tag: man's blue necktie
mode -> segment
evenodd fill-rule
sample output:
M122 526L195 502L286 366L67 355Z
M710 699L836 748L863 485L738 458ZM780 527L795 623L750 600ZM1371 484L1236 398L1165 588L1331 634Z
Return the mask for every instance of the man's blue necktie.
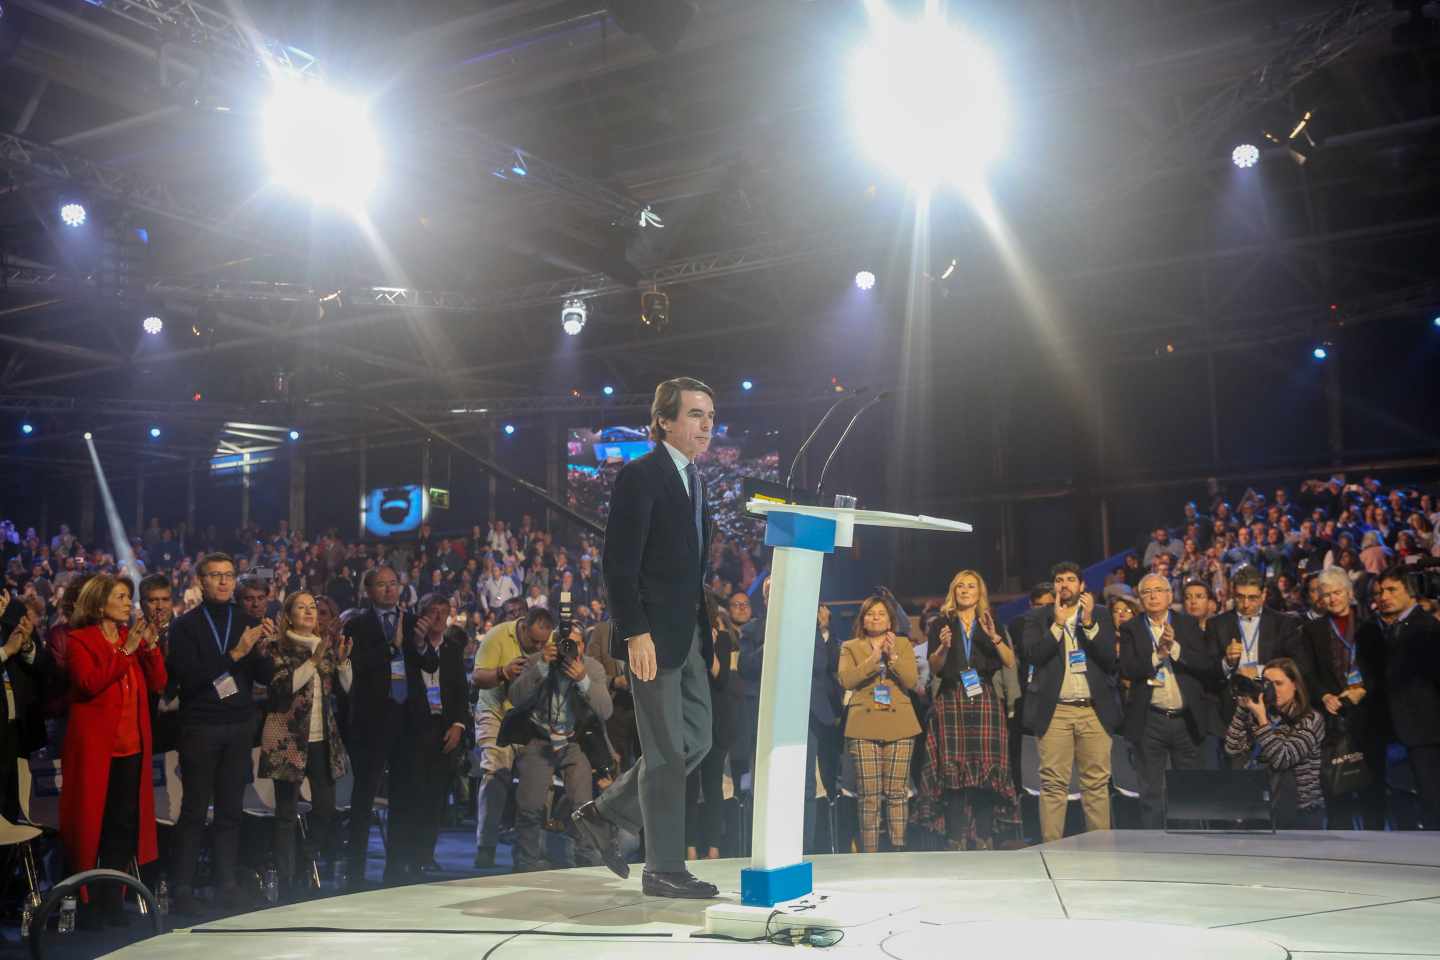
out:
M698 472L694 462L689 462L685 468L689 486L690 496L692 504L693 518L699 547L703 552L702 509L702 499Z

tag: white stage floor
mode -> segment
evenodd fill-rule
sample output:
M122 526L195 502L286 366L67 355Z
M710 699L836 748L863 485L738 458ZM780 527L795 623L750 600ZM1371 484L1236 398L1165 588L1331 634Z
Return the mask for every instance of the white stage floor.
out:
M1130 956L1176 960L1221 956L1227 960L1293 955L1302 960L1440 956L1440 834L1299 832L1270 836L1120 831L1080 836L1022 851L815 857L816 892L883 905L887 915L848 927L843 942L824 952L844 956L917 960L982 951L981 956L1122 960ZM638 864L627 882L597 868L484 878L374 891L226 919L141 942L112 955L121 958L236 960L311 957L351 960L385 957L480 960L582 957L592 960L774 954L783 947L692 938L704 930L706 902L664 901L641 897ZM693 870L738 903L739 860L698 863Z

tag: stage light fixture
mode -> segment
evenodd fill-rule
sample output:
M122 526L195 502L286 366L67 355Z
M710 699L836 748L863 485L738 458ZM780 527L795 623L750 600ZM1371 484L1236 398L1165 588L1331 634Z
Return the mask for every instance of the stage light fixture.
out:
M653 328L658 332L667 329L670 318L669 310L670 304L668 294L658 290L642 291L641 298L641 321L645 326Z
M574 336L579 334L583 329L587 320L587 308L585 302L580 299L571 299L564 302L561 316L562 328L567 335Z
M79 227L87 221L87 210L81 203L69 202L63 205L60 210L60 216L63 223L70 227Z
M745 379L747 380L742 380L740 385L742 390L747 392L752 390L754 386L753 380Z
M1313 358L1318 361L1324 361L1328 356L1328 348L1324 345L1316 345L1312 351Z
M895 170L913 184L924 189L945 181L964 186L975 184L1003 151L1008 129L1006 99L999 73L989 52L971 36L946 24L938 13L907 22L882 9L872 12L872 38L853 60L850 77L852 113L859 135L872 159Z
M299 441L301 438L301 434L299 430L292 429L288 432L288 436L291 441Z
M31 436L34 432L34 426L27 422L22 424L20 428L21 432L24 436Z
M163 321L159 316L152 315L145 318L142 323L142 327L145 333L151 335L159 335L163 330Z
M508 436L512 436L516 431L516 427L512 424L508 423L503 426L504 433Z
M149 436L153 439L158 439L161 435L161 429L157 426L151 426L149 429Z
M379 179L380 150L363 101L342 95L317 82L288 80L278 83L264 113L264 138L266 154L274 181L319 203L353 209L361 207Z
M88 431L83 434L83 439L90 442L93 438L93 434Z
M876 277L874 273L868 270L861 270L855 274L854 282L857 288L863 291L867 291L873 288L876 282Z
M1245 169L1252 167L1258 162L1260 154L1258 149L1254 144L1246 143L1237 146L1233 149L1231 157L1232 161L1238 168Z
M510 172L519 177L524 177L528 175L528 171L523 156L517 153Z
M613 396L615 391L613 386L609 385L602 386L602 391L603 395L607 396Z
M1294 124L1288 127L1288 133L1271 132L1276 129L1283 130L1287 128L1278 125L1266 130L1264 134L1266 138L1277 145L1284 146L1297 164L1302 166L1310 160L1317 146L1308 129L1313 115L1311 111L1306 111Z
M1432 323L1435 327L1440 328L1440 315L1436 315L1432 320Z

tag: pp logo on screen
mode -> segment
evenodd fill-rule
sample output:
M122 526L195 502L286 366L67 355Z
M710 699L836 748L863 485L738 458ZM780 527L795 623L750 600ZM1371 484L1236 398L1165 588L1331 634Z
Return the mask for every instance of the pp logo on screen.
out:
M424 519L426 498L420 485L407 485L374 489L367 494L364 512L364 526L372 536L387 537L416 531Z

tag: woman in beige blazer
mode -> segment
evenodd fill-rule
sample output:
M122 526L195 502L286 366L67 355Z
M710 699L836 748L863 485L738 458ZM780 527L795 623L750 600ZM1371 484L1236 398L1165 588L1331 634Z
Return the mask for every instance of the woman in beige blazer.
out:
M907 784L915 738L921 731L910 696L918 682L918 668L910 642L896 639L890 610L883 598L874 595L864 602L856 619L855 637L844 644L839 656L838 681L850 693L844 732L857 775L861 852L874 852L878 849L882 797L892 848L904 850L907 818Z

